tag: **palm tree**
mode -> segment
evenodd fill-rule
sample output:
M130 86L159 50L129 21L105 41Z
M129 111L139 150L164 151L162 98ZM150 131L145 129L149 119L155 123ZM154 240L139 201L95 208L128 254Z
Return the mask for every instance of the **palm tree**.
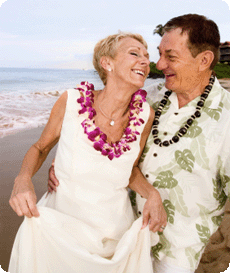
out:
M163 32L163 26L164 25L161 24L157 25L153 32L153 34L157 34L156 33L160 35L162 37L164 33Z

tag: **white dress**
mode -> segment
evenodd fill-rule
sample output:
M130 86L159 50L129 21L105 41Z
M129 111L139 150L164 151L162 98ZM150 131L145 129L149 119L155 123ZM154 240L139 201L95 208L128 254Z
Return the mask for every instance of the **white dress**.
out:
M111 160L93 147L93 142L88 139L81 124L84 119L84 115L79 115L78 111L82 106L76 101L80 96L79 90L69 89L68 94L67 104L55 161L55 173L60 183L56 193L44 195L38 203L40 218L25 218L17 234L11 255L9 273L46 273L50 272L61 273L148 273L153 272L150 254L150 247L158 242L158 235L150 232L148 227L142 230L142 216L136 220L131 205L128 195L127 188L133 164L139 153L139 148L140 135L137 135L137 140L129 144L131 149L120 156ZM142 119L146 122L149 116L149 107L148 103L143 103L143 110L140 114ZM142 133L145 123L138 127L138 131Z

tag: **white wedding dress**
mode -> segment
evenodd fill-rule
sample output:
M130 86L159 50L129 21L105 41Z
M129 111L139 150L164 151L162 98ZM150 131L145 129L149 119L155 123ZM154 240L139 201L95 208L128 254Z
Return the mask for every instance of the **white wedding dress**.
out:
M88 139L80 123L85 119L77 113L81 106L76 100L80 97L79 90L69 89L65 115L55 161L55 172L60 183L56 193L45 194L38 203L40 218L25 218L17 233L12 252L9 268L9 273L124 273L153 273L150 252L150 247L158 242L158 235L150 232L148 227L142 230L142 216L136 220L128 197L127 188L133 164L139 153L139 147L140 135L136 135L138 139L130 144L131 149L120 156L111 160L93 148L93 142ZM149 107L147 103L143 103L143 110L140 114L142 119L146 122L149 116ZM138 126L138 130L141 134L145 124Z

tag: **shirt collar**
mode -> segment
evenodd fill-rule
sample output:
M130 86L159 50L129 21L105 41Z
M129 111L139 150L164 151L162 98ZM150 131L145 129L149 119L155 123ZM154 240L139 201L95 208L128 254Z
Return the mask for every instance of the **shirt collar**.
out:
M222 88L219 82L215 76L215 80L212 89L209 94L207 100L206 98L204 106L211 109L216 109L220 106L219 105L221 99L221 95L220 88ZM169 98L170 101L173 106L177 109L179 109L178 106L178 101L176 93L172 92L172 93ZM196 107L197 103L200 99L200 95L183 107L180 109L187 109L186 111L191 107ZM165 86L163 89L162 91L166 91L166 90Z

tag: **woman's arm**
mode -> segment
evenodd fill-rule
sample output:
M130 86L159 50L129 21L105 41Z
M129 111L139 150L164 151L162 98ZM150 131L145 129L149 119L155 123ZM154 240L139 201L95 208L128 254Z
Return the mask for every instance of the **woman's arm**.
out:
M143 213L143 224L142 228L146 227L149 223L149 229L153 231L153 232L160 231L162 232L164 230L160 227L165 227L167 223L167 215L163 206L161 197L159 193L146 179L143 175L138 166L139 161L149 134L151 130L152 124L154 117L154 112L152 108L150 108L151 110L149 119L147 123L141 136L141 140L140 145L141 147L139 155L136 161L135 161L129 183L129 188L133 190L138 193L147 200L144 206Z
M22 166L20 171L14 182L13 190L9 202L14 211L20 216L24 215L28 217L39 216L39 214L36 205L37 198L35 193L33 184L31 180L34 174L38 171L42 164L45 160L50 151L55 145L59 141L60 133L65 112L67 97L67 92L64 92L55 104L51 112L49 120L42 133L38 141L34 144L31 147L26 154L22 163Z

